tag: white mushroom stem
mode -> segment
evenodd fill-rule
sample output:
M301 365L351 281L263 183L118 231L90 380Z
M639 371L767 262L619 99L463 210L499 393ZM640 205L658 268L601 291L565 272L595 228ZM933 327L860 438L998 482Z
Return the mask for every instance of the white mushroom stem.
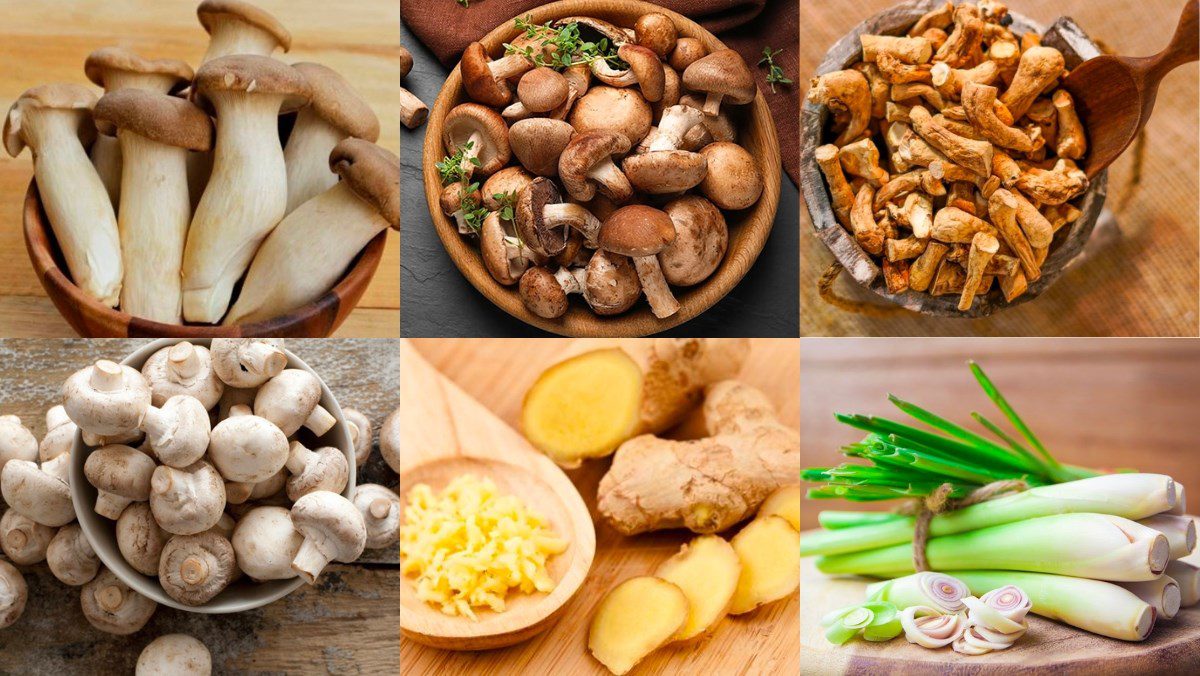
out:
M290 444L289 455L286 464L287 470L293 475L300 475L308 464L318 461L319 453L309 449L299 442L294 441Z
M400 118L402 123L409 129L414 129L424 123L428 116L428 108L426 104L404 87L400 87L399 94Z
M700 110L684 105L676 105L668 108L664 111L657 129L657 133L650 142L647 152L653 152L678 149L682 144L686 135L695 127L703 123L703 114Z
M615 87L628 87L637 84L638 80L632 69L617 70L608 65L607 61L602 58L592 62L591 67L592 73L601 81L608 85Z
M167 364L169 373L173 382L180 384L190 384L200 373L202 364L200 354L192 343L185 341L174 345L169 350L167 356Z
M229 15L215 18L210 26L211 33L209 46L200 64L225 56L243 54L269 56L280 46L278 38L265 30Z
M116 217L106 189L80 142L77 132L88 111L40 109L23 111L20 122L23 136L35 153L35 177L44 207L73 281L86 293L108 307L117 307L123 275L122 259Z
M591 167L587 173L587 177L606 187L613 192L621 192L620 188L623 186L628 186L629 182L627 178L616 165L609 155Z
M560 267L553 275L566 294L579 293L583 293L586 283L587 276L585 268L579 268L571 269L564 267Z
M344 180L306 202L285 218L263 243L250 267L238 299L224 321L226 325L264 320L287 312L317 299L335 285L358 254L374 237L388 228L389 224L376 208L358 197ZM330 227L331 222L337 222L337 228Z
M471 133L467 140L460 146L463 151L462 163L461 163L464 173L468 178L472 175L476 165L471 160L478 157L480 153L484 137L480 132L476 131Z
M90 159L107 192L111 204L118 206L121 192L120 188L123 170L122 155L119 142L116 137L98 133L88 153Z
M720 111L721 102L724 98L722 94L710 92L711 93L707 93L703 108L704 114L711 117L716 117Z
M651 255L632 258L641 285L654 315L660 319L671 316L677 312L680 306L671 291L656 256Z
M293 569L308 583L312 585L323 570L333 558L331 546L325 542L325 538L314 534L306 536L291 565Z
M277 130L277 117L284 99L283 95L216 91L208 95L217 112L217 135L212 176L193 217L185 251L184 268L183 315L189 321L215 323L225 314L235 284L250 263L260 243L284 216L287 202L287 181L286 168Z
M181 324L181 271L184 247L191 216L187 177L187 149L151 140L128 130L120 130L118 137L123 159L122 188L118 222L125 269L121 300L121 309L134 316L171 324Z
M597 247L597 240L602 223L592 213L582 206L574 203L560 203L556 204L547 204L543 209L543 220L545 228L552 228L559 225L565 224L577 230L584 236L586 245L592 248ZM615 168L610 159L608 165Z
M303 204L338 183L338 177L329 167L329 157L335 146L346 137L345 132L330 124L314 111L312 105L300 110L284 151L287 175L288 195L286 213L291 213Z
M499 81L507 80L522 74L532 69L535 65L525 57L518 54L511 54L489 62L488 66L489 70L494 78Z

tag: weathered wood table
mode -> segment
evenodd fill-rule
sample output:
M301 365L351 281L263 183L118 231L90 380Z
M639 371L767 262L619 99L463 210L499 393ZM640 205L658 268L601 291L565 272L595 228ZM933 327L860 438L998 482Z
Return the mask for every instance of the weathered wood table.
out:
M307 586L274 603L244 614L200 615L160 607L143 630L125 638L96 631L82 615L78 588L68 587L55 579L44 564L20 568L29 586L29 604L16 624L0 631L0 674L131 674L141 648L160 635L178 632L194 635L212 650L214 673L265 673L398 674L399 594L398 546L385 550L368 550L356 564L331 564L314 587ZM0 414L17 414L39 439L44 434L44 411L60 400L60 386L70 373L100 358L121 359L146 341L22 340L0 340ZM377 428L398 403L398 353L392 340L290 340L287 346L321 375L342 405L359 409ZM367 464L359 470L358 483L379 483L394 489L399 479L383 461L377 446Z

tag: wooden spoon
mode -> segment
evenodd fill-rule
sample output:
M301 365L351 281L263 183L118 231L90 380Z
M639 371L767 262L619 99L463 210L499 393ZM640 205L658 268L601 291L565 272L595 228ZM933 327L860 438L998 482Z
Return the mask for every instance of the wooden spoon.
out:
M1088 136L1089 155L1084 169L1088 177L1094 177L1113 162L1137 136L1147 122L1153 109L1158 88L1163 77L1176 67L1200 59L1200 35L1198 31L1197 0L1187 0L1174 35L1168 46L1157 55L1146 57L1099 56L1084 62L1070 73L1063 84L1073 97Z
M474 608L479 620L443 614L439 608L417 599L414 578L404 576L401 591L401 632L408 638L431 647L455 650L482 650L512 645L526 640L549 627L567 602L578 591L591 566L595 552L595 529L584 501L566 475L544 455L534 450L522 436L436 370L406 341L401 341L401 441L400 496L403 504L407 504L406 491L423 482L437 492L456 477L468 473L491 479L502 493L519 496L524 503L550 521L555 534L571 543L566 551L550 559L547 568L556 585L550 594L509 592L504 613Z

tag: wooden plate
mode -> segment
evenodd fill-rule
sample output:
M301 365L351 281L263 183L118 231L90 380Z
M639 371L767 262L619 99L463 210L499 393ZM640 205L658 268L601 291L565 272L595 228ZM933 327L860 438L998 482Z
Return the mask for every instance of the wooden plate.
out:
M463 90L458 66L449 75L429 115L423 157L425 191L433 224L448 254L466 279L492 302L511 315L548 332L572 336L644 336L670 329L704 312L731 291L748 272L764 246L772 226L779 199L781 160L775 125L763 94L759 92L752 104L739 107L744 118L738 141L754 157L761 158L764 189L759 201L750 209L724 213L729 227L729 247L725 258L711 277L695 287L672 287L681 307L676 314L664 319L656 319L643 299L628 313L607 317L596 316L583 302L573 301L563 318L543 319L526 310L515 288L498 284L483 267L476 241L459 235L454 224L442 214L439 205L441 185L435 164L445 156L441 140L445 116L455 106L468 100ZM537 24L568 16L585 15L606 20L621 26L631 26L643 14L657 12L671 17L681 37L699 38L710 52L726 47L722 42L690 19L657 5L633 0L565 0L540 6L524 14ZM488 54L496 54L519 33L509 19L481 40Z

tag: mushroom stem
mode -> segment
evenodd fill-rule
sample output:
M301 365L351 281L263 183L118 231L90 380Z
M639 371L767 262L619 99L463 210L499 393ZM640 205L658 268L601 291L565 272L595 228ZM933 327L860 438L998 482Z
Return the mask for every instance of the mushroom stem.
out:
M286 462L286 467L291 474L298 475L302 473L307 465L317 459L318 453L309 449L297 441L293 441L290 446L288 458Z
M209 46L201 62L202 64L215 59L230 55L243 54L270 56L279 46L279 39L267 31L240 20L229 18L217 18L212 24Z
M716 117L720 111L720 106L724 95L717 93L711 92L706 95L705 102L703 108L703 112L710 117Z
M118 205L120 197L120 187L122 179L122 155L118 139L99 132L88 153L90 159L108 194L111 204Z
M393 506L392 501L386 498L377 498L370 503L369 512L372 517L379 520L386 518L392 512Z
M467 140L463 145L463 157L462 166L465 174L469 179L476 167L475 163L471 161L478 157L482 148L483 135L480 132L476 131L471 133Z
M189 556L180 565L180 575L183 581L189 585L199 585L204 583L209 577L209 569L207 563L201 558L194 556Z
M287 363L287 357L277 346L267 343L253 341L244 344L238 348L238 360L242 369L257 374L276 374L284 369ZM231 415L246 414L252 413L248 406L241 405L239 413L234 413L231 409ZM239 409L236 404L232 409Z
M600 59L592 62L591 69L593 74L604 83L614 87L627 87L637 84L638 80L632 69L617 70L610 67L604 59Z
M123 371L119 365L107 360L99 360L94 365L88 382L95 390L103 392L115 392L123 389L124 383Z
M169 349L167 357L168 367L175 383L188 384L200 373L201 361L199 354L192 343L185 341L174 345Z
M574 203L559 203L555 204L547 204L543 209L543 220L545 227L552 227L563 224L573 227L583 235L587 246L595 248L600 228L602 224L592 213L582 206ZM607 161L609 166L616 170L615 166L611 161Z
M328 159L334 147L345 137L345 133L327 122L309 106L299 112L292 132L284 149L288 191L286 213L290 213L315 196L327 190L338 182L338 176L329 169Z
M518 54L511 54L489 62L488 67L493 77L497 80L503 81L520 75L532 69L535 65L522 55Z
M320 405L317 405L302 425L306 427L317 436L322 436L332 428L336 423L336 419L330 412Z
M401 122L409 129L414 129L424 123L428 115L428 107L417 97L404 87L401 87L399 96L400 118Z
M313 584L322 571L333 557L323 551L316 537L306 536L292 563L292 568L307 584Z
M116 520L124 510L134 500L112 493L99 491L95 505L95 512L104 517L112 520Z
M640 256L632 259L644 293L654 315L660 319L671 316L677 312L680 306L671 292L656 256Z
M598 162L588 171L587 176L605 188L607 193L624 194L628 192L620 189L622 185L629 186L629 181L625 175L612 160L611 156L608 156Z

